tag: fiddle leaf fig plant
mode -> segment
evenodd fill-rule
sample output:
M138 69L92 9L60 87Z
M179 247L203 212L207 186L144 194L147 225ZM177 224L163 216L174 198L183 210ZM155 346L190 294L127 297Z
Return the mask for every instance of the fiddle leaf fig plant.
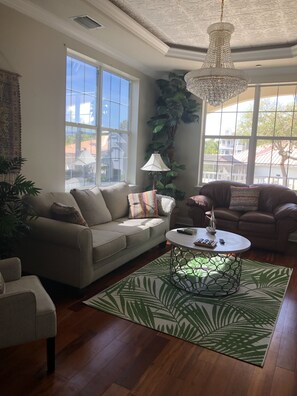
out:
M22 198L25 195L39 195L40 189L36 187L34 182L28 180L20 173L21 167L25 160L24 158L18 157L8 160L1 156L0 157L0 173L1 177L0 186L0 258L5 258L10 257L15 254L15 248L22 237L29 231L29 227L26 221L28 217L32 218L37 217L31 213L26 203Z
M153 134L152 141L148 146L146 154L148 159L152 153L157 152L160 154L163 160L170 170L167 172L160 172L156 185L158 193L171 196L178 200L183 200L186 194L176 186L175 181L179 176L181 171L185 171L185 165L178 163L175 158L175 139L178 128L183 132L180 124L185 123L199 122L199 105L196 100L192 97L191 93L187 91L184 79L184 74L173 73L169 73L168 79L158 79L156 82L160 91L160 95L156 102L156 114L148 120L148 124L152 129Z

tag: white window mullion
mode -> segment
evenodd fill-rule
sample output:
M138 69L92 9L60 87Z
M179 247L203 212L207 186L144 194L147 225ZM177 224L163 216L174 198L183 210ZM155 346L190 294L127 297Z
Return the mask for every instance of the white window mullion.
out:
M97 111L97 133L96 150L97 154L96 159L96 184L99 185L101 184L101 147L102 125L102 103L103 99L102 90L102 69L98 67L97 74L97 104L98 102Z
M255 92L253 112L252 126L251 137L250 136L249 150L247 170L247 184L251 184L253 183L255 168L256 155L257 141L257 129L259 114L260 99L261 89L259 85L255 87Z

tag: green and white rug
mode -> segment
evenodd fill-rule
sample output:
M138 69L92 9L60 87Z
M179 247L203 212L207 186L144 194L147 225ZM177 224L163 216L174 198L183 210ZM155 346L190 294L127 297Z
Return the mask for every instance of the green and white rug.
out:
M237 293L224 297L200 297L176 288L170 281L169 274L169 252L159 258L86 301L84 303L90 306L104 311L114 315L215 351L259 366L263 366L265 358L287 286L293 269L274 265L247 260L243 260L241 286Z

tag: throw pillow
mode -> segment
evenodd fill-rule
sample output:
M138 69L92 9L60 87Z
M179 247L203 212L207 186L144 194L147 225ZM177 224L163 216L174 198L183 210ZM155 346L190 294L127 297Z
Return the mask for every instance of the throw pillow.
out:
M66 222L77 224L85 226L89 226L85 220L82 216L77 210L77 209L71 206L68 206L61 203L54 202L51 207L51 214L53 219Z
M3 277L1 273L0 274L0 294L4 294L5 292L5 282Z
M94 226L94 225L106 223L112 221L111 215L107 207L103 197L99 188L95 187L93 190L88 189L82 190L76 189L72 189L70 192L74 197L81 211L83 216L90 227Z
M231 186L231 198L230 202L229 209L237 211L254 211L258 210L258 203L260 190L256 187L237 187Z
M139 219L140 218L146 218L159 217L158 212L158 205L157 201L156 190L151 190L153 191L149 191L141 193L131 193L128 195L129 207L129 218Z

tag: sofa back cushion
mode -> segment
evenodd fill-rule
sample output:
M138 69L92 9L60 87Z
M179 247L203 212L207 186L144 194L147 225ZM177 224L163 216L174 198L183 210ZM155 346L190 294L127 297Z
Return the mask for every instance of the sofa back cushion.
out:
M272 212L278 205L286 203L293 203L297 204L297 196L295 192L287 187L281 185L267 184L256 184L252 187L257 186L260 188L259 205L259 210L265 212Z
M99 188L96 187L91 190L89 189L82 190L76 189L71 190L71 193L75 199L87 224L91 227L95 225L109 222L112 220L111 215L106 205Z
M107 207L109 210L113 220L123 217L128 216L129 207L128 200L128 196L130 192L130 189L128 184L124 182L121 182L114 185L102 188L100 188Z
M51 208L54 202L58 202L69 207L73 207L81 213L80 209L76 202L74 198L70 193L66 192L49 192L47 193L41 193L37 196L25 196L24 201L33 209L35 214L38 216L49 218L52 218Z
M210 182L204 185L200 190L199 194L204 195L212 199L215 207L225 208L229 208L231 197L231 186L240 187L247 187L247 185L242 183L226 181L213 181L215 182Z

